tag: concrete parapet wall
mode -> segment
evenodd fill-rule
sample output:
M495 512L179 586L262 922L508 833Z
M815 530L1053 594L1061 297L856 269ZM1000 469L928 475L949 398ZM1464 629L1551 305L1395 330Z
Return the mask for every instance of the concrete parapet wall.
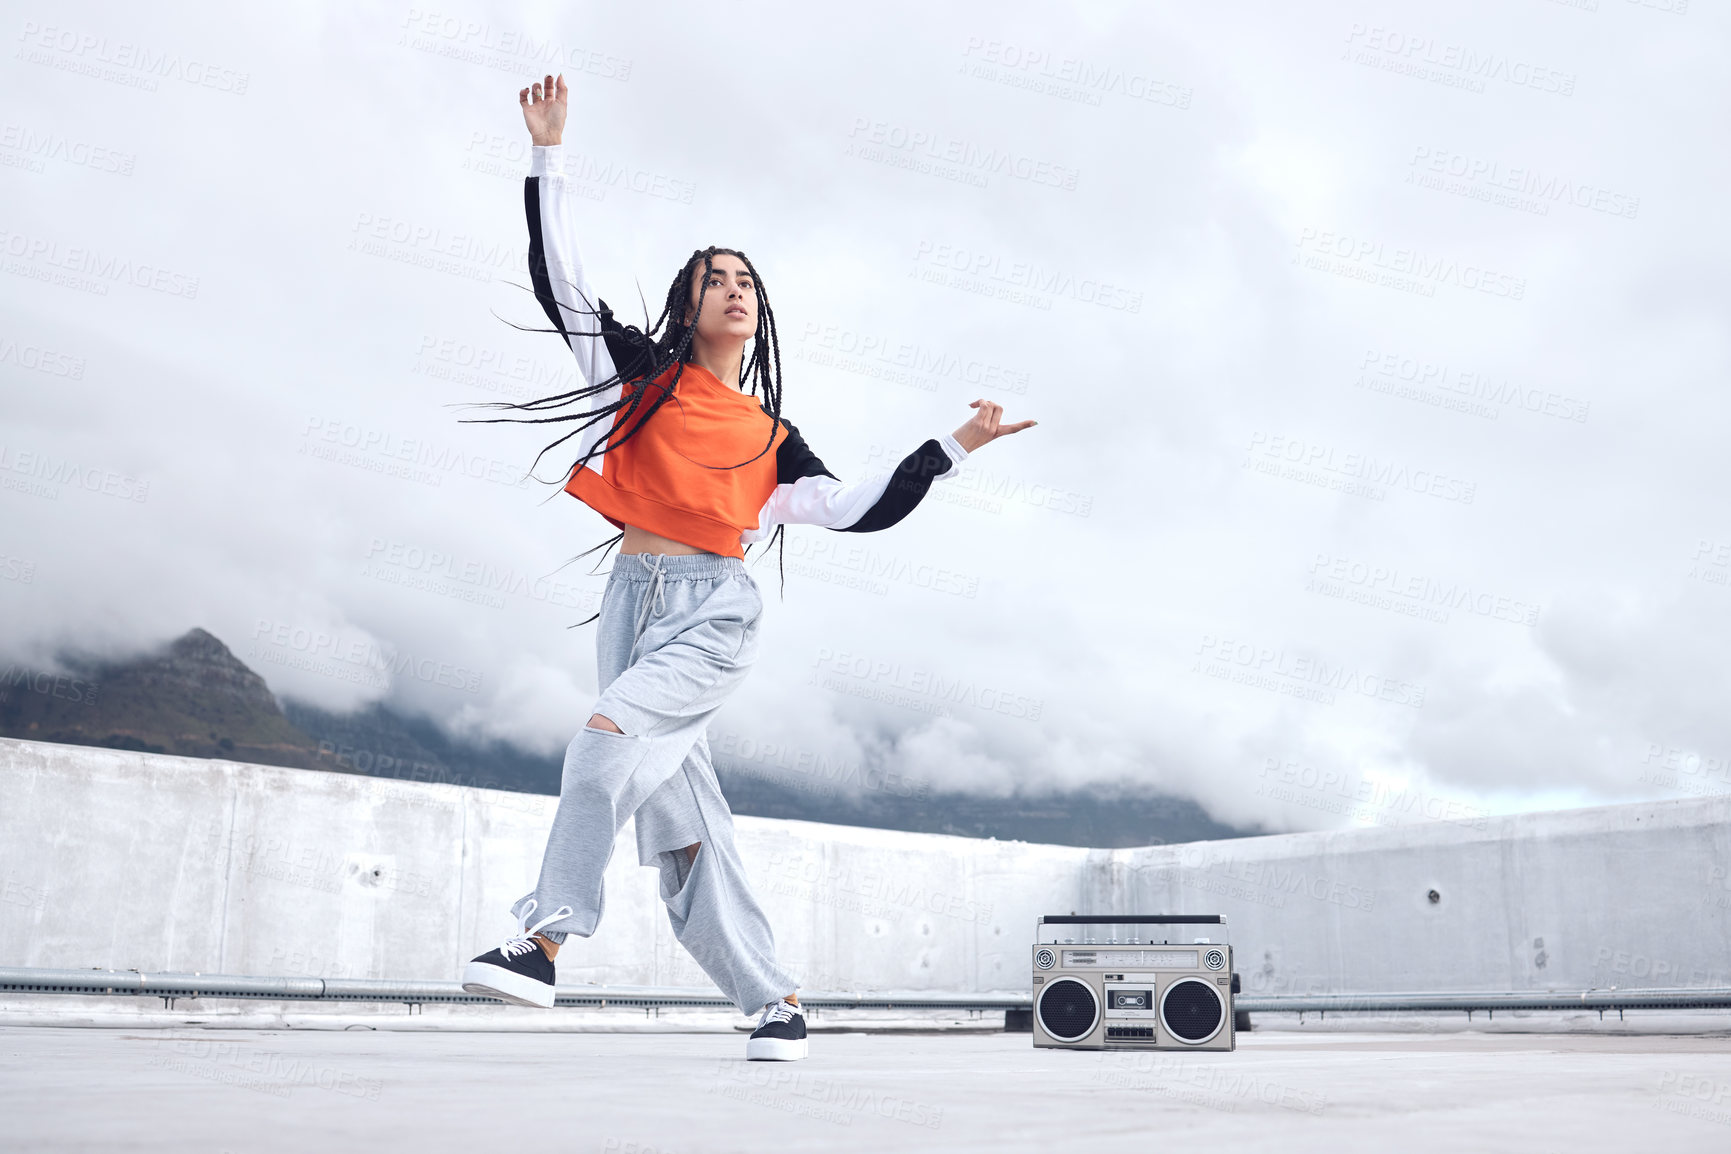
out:
M1512 817L1106 851L737 817L739 847L775 926L783 959L811 989L980 991L1026 988L1035 917L1052 912L1226 913L1248 992L1522 989L1731 984L1731 798L1709 798ZM0 965L443 979L514 928L505 908L532 885L555 799L463 787L0 739ZM708 983L673 940L657 899L655 871L639 868L628 827L608 869L606 915L597 936L561 951L561 982L689 986Z
M1601 807L1464 821L1300 834L1097 853L1089 862L1085 902L1120 902L1126 909L1209 908L1228 913L1246 992L1268 994L1331 992L1584 989L1731 985L1731 796Z

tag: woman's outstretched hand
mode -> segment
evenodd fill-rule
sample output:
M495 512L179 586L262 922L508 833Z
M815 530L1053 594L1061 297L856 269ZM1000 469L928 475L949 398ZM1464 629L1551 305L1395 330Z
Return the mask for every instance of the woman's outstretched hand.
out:
M976 411L971 420L956 430L954 436L964 449L970 454L994 440L1034 426L1038 422L1031 420L1008 424L1002 423L1002 405L980 399L970 403Z
M539 146L560 145L568 107L568 89L561 74L556 78L549 74L544 81L520 90L519 99L525 123L531 135L533 144Z

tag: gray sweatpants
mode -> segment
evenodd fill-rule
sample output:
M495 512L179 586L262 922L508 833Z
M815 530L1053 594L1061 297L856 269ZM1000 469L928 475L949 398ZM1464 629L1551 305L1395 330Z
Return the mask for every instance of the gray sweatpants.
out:
M575 912L543 931L553 940L594 934L604 909L603 878L619 828L635 814L639 861L660 869L660 891L675 936L726 996L748 1015L796 989L793 980L777 965L771 927L751 893L734 841L732 817L715 776L705 732L710 716L741 682L756 655L761 596L741 561L709 554L682 556L626 554L618 556L603 595L597 638L600 697L592 711L613 720L623 734L583 727L567 747L559 801L535 890L512 906L518 916L532 898L538 918L567 905ZM689 864L683 847L702 843L694 863Z

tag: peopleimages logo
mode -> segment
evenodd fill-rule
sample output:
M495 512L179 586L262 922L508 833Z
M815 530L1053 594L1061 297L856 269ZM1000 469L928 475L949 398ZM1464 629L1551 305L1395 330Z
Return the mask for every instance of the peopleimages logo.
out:
M539 75L544 71L580 72L603 79L628 82L634 61L582 46L568 44L549 35L544 36L527 29L499 25L442 12L410 7L402 20L398 44L430 54L519 74Z
M696 186L694 182L651 170L617 159L603 159L566 145L561 149L562 173L581 187L567 189L587 199L603 200L607 188L623 188L642 195L684 204L693 203ZM477 130L471 133L462 167L470 171L521 181L527 173L532 157L533 144L519 135L506 135Z
M332 676L350 673L342 679L384 688L390 684L390 676L407 676L434 685L476 693L482 688L483 672L436 658L422 656L362 637L346 638L334 632L260 618L256 621L249 657Z
M1439 579L1425 574L1406 571L1397 566L1375 564L1319 552L1310 568L1310 590L1387 609L1391 603L1402 603L1413 611L1411 615L1424 616L1423 610L1441 610L1444 623L1453 609L1480 617L1532 627L1538 623L1539 607L1536 603L1474 586L1467 582Z
M1576 181L1526 165L1510 165L1497 160L1422 145L1414 147L1406 182L1481 199L1507 194L1511 199L1493 201L1548 216L1550 204L1562 203L1616 217L1636 219L1641 199L1586 182Z
M17 39L22 46L16 58L30 62L151 92L158 91L160 80L178 80L187 84L239 96L246 94L251 74L167 50L64 27L25 21Z
M836 688L831 675L887 692L900 691L947 705L963 705L983 711L1036 722L1043 712L1044 699L1031 697L1002 687L979 683L969 678L949 676L933 670L821 646L812 663L825 688Z
M774 780L785 780L790 777L805 777L823 786L825 795L833 795L838 789L852 793L863 791L890 793L905 797L925 798L931 789L928 782L905 777L894 771L868 766L776 740L760 740L728 731L715 737L713 750L727 760L724 768ZM785 771L779 775L769 771Z
M425 335L421 340L416 360L410 372L430 379L526 399L563 393L580 384L574 365L568 362L549 363L498 347L464 340Z
M1252 434L1243 467L1285 479L1298 480L1381 501L1389 489L1399 489L1462 504L1472 504L1476 495L1476 483L1428 469L1410 467L1406 464L1358 452L1344 451L1320 442L1258 430Z
M927 391L936 391L941 381L1023 395L1028 392L1030 373L1026 368L958 355L954 352L868 330L856 329L841 325L807 322L802 329L800 344L788 351L792 356L837 369L885 379Z
M1191 671L1254 687L1333 705L1336 693L1367 698L1414 708L1423 708L1427 687L1362 669L1350 663L1333 661L1325 657L1293 653L1284 648L1205 633L1196 649Z
M0 476L12 474L33 479L41 484L15 483L14 477L4 476L8 488L23 486L35 495L57 500L59 491L55 486L62 485L118 499L144 503L149 497L149 481L119 473L111 469L90 466L46 452L21 450L0 442Z
M802 535L790 539L787 550L792 559L812 563L804 568L822 567L858 577L872 592L887 592L886 582L892 582L927 591L969 598L977 597L980 579L977 574L952 569L942 565L879 552L865 545L849 544L831 539L833 535L815 539Z
M79 283L67 286L106 295L109 284L122 284L189 300L197 298L200 279L186 273L83 245L65 245L51 237L21 233L0 227L0 254L9 260L6 272L52 281L54 272L78 279Z
M22 344L16 340L0 335L0 365L8 364L53 376L77 380L83 378L86 366L85 358L46 348L33 344Z
M1149 73L1118 67L1016 43L970 36L963 51L963 73L974 77L1098 107L1106 94L1182 110L1191 107L1193 89Z
M548 576L532 576L511 566L382 537L372 537L360 574L390 583L421 588L500 609L507 595L574 610L586 610L598 607L599 595Z
M76 704L96 705L99 685L67 674L57 674L10 665L0 672L0 704L13 699L13 690L20 690L60 699Z
M1335 261L1337 267L1325 270L1369 280L1381 275L1409 279L1416 285L1430 289L1425 295L1434 295L1434 285L1447 285L1513 301L1523 300L1527 283L1525 278L1450 258L1432 256L1413 248L1389 246L1380 241L1306 226L1297 238L1294 264L1309 257ZM1319 267L1305 261L1307 267Z
M526 252L511 245L410 220L366 212L358 212L347 247L350 251L476 280L491 281L496 274L511 273L526 267Z
M1122 312L1139 313L1144 295L1109 283L1024 261L1006 261L1000 256L967 247L922 240L917 243L914 259L916 266L933 272L950 274L1007 291L1067 298L1082 303ZM989 291L984 295L1000 295Z
M520 464L489 458L418 438L402 437L393 431L363 426L337 418L308 417L298 453L315 458L438 485L446 475L454 474L516 488L525 488L532 482Z
M1352 62L1476 92L1485 92L1486 82L1495 81L1563 96L1573 96L1576 75L1495 52L1455 43L1440 42L1433 37L1355 22L1348 31L1345 58Z
M1381 825L1399 825L1401 817L1416 821L1468 820L1480 831L1488 826L1489 810L1457 799L1434 794L1408 784L1373 779L1336 770L1324 770L1292 760L1269 757L1265 760L1257 795L1321 811L1336 813Z
M132 175L137 155L73 138L51 131L41 131L8 120L0 130L0 152L14 153L30 162L34 171L44 171L44 162L52 160L72 166L125 176Z
M961 171L983 177L995 175L1071 191L1076 188L1080 173L1077 169L1005 148L984 146L927 126L912 126L860 116L854 118L849 134L850 143L846 154L880 162L899 154L935 163L957 166Z
M1531 414L1580 423L1587 421L1591 403L1559 392L1512 383L1506 375L1454 366L1439 358L1417 357L1371 348L1363 354L1356 386L1370 391L1405 397L1431 398L1443 407L1495 420L1500 410L1520 409Z

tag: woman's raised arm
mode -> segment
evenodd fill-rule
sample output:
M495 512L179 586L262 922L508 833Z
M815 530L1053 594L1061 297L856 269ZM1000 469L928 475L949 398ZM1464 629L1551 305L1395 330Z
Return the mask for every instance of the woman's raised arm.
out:
M529 238L528 263L534 293L556 329L570 346L586 384L592 386L616 376L616 365L603 338L604 307L588 281L576 242L572 203L563 169L562 136L568 105L568 88L562 77L548 76L542 81L520 91L519 102L533 144L531 166L524 193ZM618 384L590 400L591 410L619 399ZM584 433L582 448L584 452L608 430L599 426Z

